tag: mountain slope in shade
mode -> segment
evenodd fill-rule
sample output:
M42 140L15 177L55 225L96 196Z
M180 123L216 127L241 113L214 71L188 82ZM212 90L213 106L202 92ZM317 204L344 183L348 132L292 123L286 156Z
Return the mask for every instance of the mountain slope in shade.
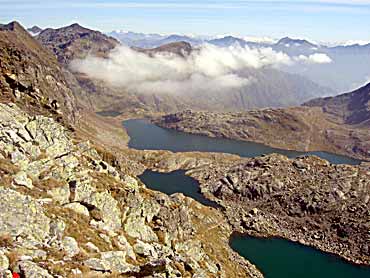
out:
M348 93L334 97L323 98L311 100L303 105L313 107L320 107L327 113L332 115L336 119L340 122L351 125L366 125L370 128L370 83L365 86L353 92Z
M163 117L156 122L163 127L175 129L186 132L224 138L258 142L274 147L302 151L326 151L350 156L361 159L370 160L370 108L369 104L370 84L353 92L330 98L313 100L300 107L295 107L280 109L266 109L237 113L216 113L187 111L168 115Z
M75 58L83 58L90 54L97 56L106 56L109 51L116 47L119 43L116 39L106 36L100 32L91 30L83 27L77 24L73 24L69 26L57 29L53 29L49 28L44 30L36 37L41 43L52 51L57 57L59 62L66 65Z

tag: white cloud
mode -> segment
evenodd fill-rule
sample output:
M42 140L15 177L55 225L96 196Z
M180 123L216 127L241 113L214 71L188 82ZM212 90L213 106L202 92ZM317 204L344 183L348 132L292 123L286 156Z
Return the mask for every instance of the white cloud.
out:
M288 65L292 63L291 58L282 52L275 52L271 48L251 49L247 47L233 46L226 48L221 48L207 44L194 51L185 59L176 55L168 53L157 54L152 57L123 46L119 47L112 51L108 59L100 58L91 56L83 60L76 60L71 63L71 68L76 71L84 73L91 77L106 81L114 86L124 88L132 92L147 93L185 94L189 92L196 93L201 93L205 91L223 91L234 90L247 85L254 80L249 77L238 74L245 68L259 68L267 66L275 67L281 65Z
M303 62L309 64L325 64L332 63L333 61L327 54L321 53L315 53L308 56L302 55L292 58L296 61L299 62Z

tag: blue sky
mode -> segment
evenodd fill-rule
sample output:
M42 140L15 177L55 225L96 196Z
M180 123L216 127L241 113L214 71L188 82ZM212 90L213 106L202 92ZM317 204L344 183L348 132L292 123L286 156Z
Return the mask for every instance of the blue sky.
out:
M77 22L88 27L104 31L109 31L119 29L146 32L197 34L207 34L211 35L230 34L245 36L267 36L278 38L288 35L294 37L306 38L318 41L370 40L370 0L288 0L284 1L272 0L262 0L258 1L238 0L221 1L217 0L196 1L160 0L125 1L111 0L62 0L58 1L34 0L0 0L0 22L5 23L16 19L26 26L38 25L42 27L58 27Z

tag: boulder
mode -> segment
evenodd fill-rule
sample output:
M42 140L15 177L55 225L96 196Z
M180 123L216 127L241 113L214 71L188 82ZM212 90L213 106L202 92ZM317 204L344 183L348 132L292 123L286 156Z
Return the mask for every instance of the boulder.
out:
M64 237L64 238L62 241L62 245L63 249L66 253L67 258L71 258L79 253L80 251L77 241L72 237Z
M48 273L48 271L42 268L35 263L34 263L30 261L23 261L19 263L19 268L24 278L53 278L53 276Z
M27 176L26 172L22 171L19 171L14 177L14 183L15 185L24 186L28 188L29 189L33 189L32 180Z
M71 203L64 205L64 207L72 210L76 212L77 213L84 215L88 217L90 216L88 209L84 206L79 203Z

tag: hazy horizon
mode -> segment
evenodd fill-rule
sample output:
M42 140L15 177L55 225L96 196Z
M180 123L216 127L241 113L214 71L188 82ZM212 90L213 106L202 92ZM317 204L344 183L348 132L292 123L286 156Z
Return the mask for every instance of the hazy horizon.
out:
M370 41L370 36L365 26L370 26L370 1L366 0L349 1L345 0L315 0L295 1L291 0L281 1L277 0L263 1L234 0L228 1L211 0L201 1L185 1L173 0L151 1L147 0L125 1L112 0L108 1L94 0L90 1L84 0L74 1L70 0L56 1L35 0L12 1L0 0L1 9L0 16L2 22L8 22L16 20L26 27L37 25L43 28L49 27L56 28L77 22L81 25L107 33L116 30L121 30L144 33L199 35L217 36L224 35L231 35L243 38L248 37L260 37L277 39L288 36L294 38L306 39L313 42L335 44L353 42L365 43Z

